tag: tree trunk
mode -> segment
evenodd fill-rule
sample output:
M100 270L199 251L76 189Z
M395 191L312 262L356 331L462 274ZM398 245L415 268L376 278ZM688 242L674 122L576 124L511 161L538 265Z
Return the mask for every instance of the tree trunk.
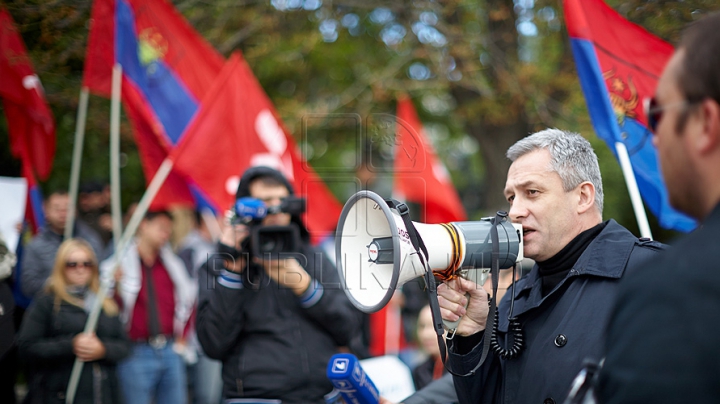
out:
M523 113L516 121L500 126L484 124L479 120L474 122L468 122L465 129L478 141L485 168L485 174L484 185L481 189L481 200L483 204L481 209L490 215L499 210L507 211L509 207L503 193L508 169L511 163L506 157L506 151L513 143L528 135L528 125Z
M465 128L468 134L474 137L479 143L485 169L485 179L479 190L481 203L480 209L491 215L498 210L508 210L508 205L503 194L506 177L510 162L505 156L507 149L518 140L528 135L530 129L525 109L526 98L519 85L508 85L500 80L513 80L516 76L515 70L519 67L518 56L518 34L515 23L514 0L486 0L488 40L484 50L490 57L485 73L489 82L493 83L492 98L485 98L475 90L457 85L450 88L461 109L465 109ZM472 112L479 103L486 104L478 110L485 110L489 107L501 109L501 118L487 119Z

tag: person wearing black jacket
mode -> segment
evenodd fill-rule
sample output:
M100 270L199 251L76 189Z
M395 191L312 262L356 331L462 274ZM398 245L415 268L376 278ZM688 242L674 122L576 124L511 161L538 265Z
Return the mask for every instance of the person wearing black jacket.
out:
M654 97L645 113L649 121L671 205L699 221L699 228L671 245L667 251L623 279L608 327L605 362L600 370L598 399L604 403L720 403L720 345L717 340L720 329L720 276L718 272L720 229L720 182L717 178L720 168L720 37L720 12L715 12L694 22L684 31L679 44L660 78Z
M302 240L301 254L278 259L263 259L247 255L249 227L227 223L218 246L220 254L203 267L200 279L200 293L196 324L197 336L206 355L223 362L223 395L227 403L252 402L259 399L285 403L325 403L324 396L334 389L326 376L326 367L331 356L347 345L359 326L359 316L343 292L336 269L322 253L310 245L308 233L298 216L285 213L268 214L259 226L286 226L293 223L299 227ZM270 207L279 205L282 199L293 194L293 188L281 173L268 167L254 167L243 173L236 197L252 197L262 200Z
M28 396L25 403L64 403L72 368L76 358L85 362L74 400L74 404L122 404L122 397L116 376L116 364L130 353L131 345L119 319L117 305L109 298L104 301L95 333L83 334L89 312L94 304L99 287L98 263L91 246L82 239L70 239L60 245L52 272L44 294L37 295L27 311L17 338L20 359L28 365Z
M645 261L656 255L663 247L660 243L638 238L613 220L602 221L602 183L597 158L589 142L578 134L554 129L548 129L523 138L508 149L507 156L512 162L507 176L505 195L510 205L509 218L523 226L524 256L535 261L535 266L506 293L498 307L498 322L490 353L474 374L467 377L453 376L459 403L547 403L561 403L568 394L573 380L587 359L599 361L604 351L604 328L610 316L610 308L621 278ZM470 373L479 363L484 349L484 331L494 323L489 315L487 292L468 280L458 278L438 286L439 301L443 317L451 321L462 317L454 337L449 344L449 364L456 374Z

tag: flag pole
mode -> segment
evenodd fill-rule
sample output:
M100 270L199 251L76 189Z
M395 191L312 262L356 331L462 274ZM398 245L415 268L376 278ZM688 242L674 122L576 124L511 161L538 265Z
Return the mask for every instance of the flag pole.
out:
M636 218L637 220L641 236L652 239L652 235L647 217L634 174L626 146L621 142L616 142L615 146L620 164L628 189Z
M82 155L84 140L89 94L88 87L81 87L76 125L75 138L73 149L70 184L69 185L69 201L68 212L65 224L64 239L66 240L72 238L74 220L76 215L77 198L80 169L82 161Z
M216 243L220 239L221 235L221 229L217 219L211 209L207 208L201 208L201 218L208 228L212 238L213 242Z
M148 209L150 204L158 192L173 167L173 162L168 156L162 163L137 206L132 215L125 230L117 244L118 247L111 258L113 260L111 270L104 276L95 301L85 326L84 333L90 333L95 330L103 302L106 298L117 270L129 244L141 221ZM72 404L76 393L77 387L84 363L76 357L73 367L66 395L66 404Z
M115 63L112 72L111 114L110 141L110 168L111 190L111 210L113 239L115 250L117 252L122 231L120 195L120 170L119 166L120 144L120 107L122 76L122 67L119 63Z

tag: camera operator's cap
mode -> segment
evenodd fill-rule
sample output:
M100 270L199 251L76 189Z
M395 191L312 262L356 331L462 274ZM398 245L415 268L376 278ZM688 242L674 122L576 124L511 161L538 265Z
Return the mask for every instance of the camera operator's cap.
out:
M259 177L272 177L283 183L288 190L290 195L294 195L294 190L292 185L284 175L278 170L265 166L256 166L248 169L244 172L240 180L236 194L236 199L244 197L250 196L250 183L255 179Z

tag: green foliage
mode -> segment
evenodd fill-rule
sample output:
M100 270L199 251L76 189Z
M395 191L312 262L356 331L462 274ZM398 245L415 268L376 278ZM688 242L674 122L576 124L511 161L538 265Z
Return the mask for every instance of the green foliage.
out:
M296 1L174 0L174 4L196 30L225 56L240 50L313 167L324 177L340 201L348 197L347 182L334 180L352 176L362 160L368 158L386 186L391 183L391 149L377 137L379 117L395 112L395 98L403 92L411 97L439 155L448 168L470 217L476 219L504 206L500 192L507 167L504 152L508 145L530 132L552 126L579 132L591 140L599 156L606 189L605 218L613 217L632 230L637 228L620 168L606 145L594 135L580 88L565 29L560 1L536 0L529 9L511 0L383 1L374 0ZM52 176L43 187L64 187L68 184L91 2L27 0L15 0L4 4L16 21L46 91L56 121L58 145ZM624 16L666 39L675 42L683 25L720 6L713 0L662 1L609 0L609 4ZM109 101L91 95L81 179L109 179ZM140 198L146 185L129 124L124 118L121 130L123 207ZM0 118L0 175L19 175L19 164L9 156L6 122ZM670 237L674 234L660 233L654 225L655 238Z

